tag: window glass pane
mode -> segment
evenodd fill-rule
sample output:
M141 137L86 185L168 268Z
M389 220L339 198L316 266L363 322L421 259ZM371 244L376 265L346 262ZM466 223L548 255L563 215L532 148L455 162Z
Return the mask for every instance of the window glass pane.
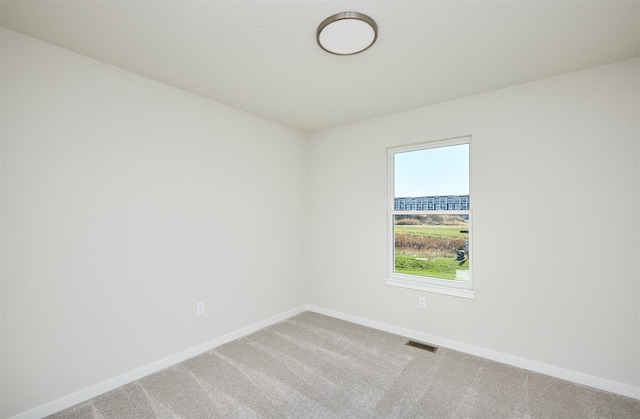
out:
M395 257L394 255L395 272L405 274L444 279L452 279L464 281L469 281L469 217L467 213L461 214L436 214L394 215Z
M469 195L469 144L433 148L416 151L398 153L394 154L394 190L395 198L438 197ZM413 206L412 210L416 210L418 202L406 203Z

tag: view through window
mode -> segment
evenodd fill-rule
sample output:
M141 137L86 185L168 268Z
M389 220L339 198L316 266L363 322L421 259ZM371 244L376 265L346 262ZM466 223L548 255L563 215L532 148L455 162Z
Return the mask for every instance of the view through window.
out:
M422 282L440 286L453 286L457 288L470 289L471 250L470 245L471 223L469 183L469 138L390 150L392 171L391 176L392 195L391 210L393 266L392 273L396 278Z

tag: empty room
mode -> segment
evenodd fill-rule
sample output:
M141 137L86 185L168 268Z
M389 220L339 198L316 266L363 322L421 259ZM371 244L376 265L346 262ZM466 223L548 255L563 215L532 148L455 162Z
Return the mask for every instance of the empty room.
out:
M206 0L0 0L0 173L1 177L0 418L260 418L444 418L640 417L640 1Z

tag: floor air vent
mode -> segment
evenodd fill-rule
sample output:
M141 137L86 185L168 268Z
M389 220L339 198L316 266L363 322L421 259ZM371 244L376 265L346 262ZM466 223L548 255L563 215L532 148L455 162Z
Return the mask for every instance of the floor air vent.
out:
M410 340L405 344L408 346L414 347L420 349L434 353L436 352L438 348L434 346L423 343L418 342L416 341Z

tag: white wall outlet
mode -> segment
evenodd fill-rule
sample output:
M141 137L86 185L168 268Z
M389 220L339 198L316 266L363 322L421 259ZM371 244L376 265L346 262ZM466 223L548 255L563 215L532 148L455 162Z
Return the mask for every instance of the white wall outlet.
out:
M418 300L418 307L421 309L426 309L426 297L419 297Z
M205 303L203 302L197 302L196 307L196 314L197 316L202 315L205 313Z

